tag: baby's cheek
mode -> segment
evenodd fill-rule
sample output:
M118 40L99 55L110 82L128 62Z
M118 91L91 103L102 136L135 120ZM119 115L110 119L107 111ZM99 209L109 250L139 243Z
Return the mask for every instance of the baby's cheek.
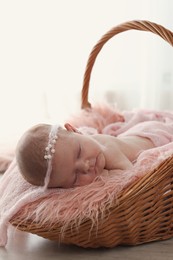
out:
M89 184L93 182L95 178L94 174L84 174L82 175L81 175L77 183L78 186L83 186Z

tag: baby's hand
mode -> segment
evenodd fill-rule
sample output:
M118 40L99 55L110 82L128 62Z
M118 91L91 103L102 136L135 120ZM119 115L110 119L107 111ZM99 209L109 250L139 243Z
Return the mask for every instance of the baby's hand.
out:
M64 126L65 127L67 131L73 132L81 134L81 132L75 127L68 123L65 123Z
M109 134L107 135L117 136L116 131L117 133L117 129L118 130L125 124L122 122L117 122L119 123L115 123L107 125L102 131L103 134Z

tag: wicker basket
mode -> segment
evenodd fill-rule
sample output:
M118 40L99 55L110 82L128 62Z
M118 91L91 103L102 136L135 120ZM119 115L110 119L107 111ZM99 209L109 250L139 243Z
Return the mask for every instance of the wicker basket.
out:
M29 219L23 219L22 224L20 215L20 222L17 214L13 217L10 222L19 229L25 231L53 240L63 243L69 244L73 244L84 247L90 247L94 248L99 247L113 247L119 245L135 245L157 240L164 240L173 237L173 155L159 165L157 168L146 173L144 177L121 192L113 205L109 209L105 210L104 218L100 220L99 225L91 230L91 220L87 219L81 223L78 229L70 227L66 229L66 230L62 238L61 233L61 226L59 223L55 223L51 229L45 225L43 226L38 222L36 223ZM97 56L105 43L111 38L118 33L132 29L152 32L160 36L173 46L173 33L160 25L147 21L132 21L121 24L115 27L106 33L95 46L90 54L86 68L82 92L82 109L86 109L92 106L88 101L89 82L92 69ZM38 202L36 201L24 206L29 208L31 211L36 207Z

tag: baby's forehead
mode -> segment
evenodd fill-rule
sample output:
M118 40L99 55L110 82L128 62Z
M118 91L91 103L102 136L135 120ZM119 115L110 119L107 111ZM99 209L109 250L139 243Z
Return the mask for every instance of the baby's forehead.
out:
M61 151L61 149L66 148L70 150L71 150L72 147L77 144L77 138L78 138L76 134L71 132L66 131L68 130L62 129L64 130L59 133L58 131L56 145L55 144L56 148L57 151Z

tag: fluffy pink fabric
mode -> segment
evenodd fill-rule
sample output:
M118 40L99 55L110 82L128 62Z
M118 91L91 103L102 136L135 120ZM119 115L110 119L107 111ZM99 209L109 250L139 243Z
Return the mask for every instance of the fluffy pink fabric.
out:
M1 154L0 157L0 173L1 173L5 172L7 168L8 168L12 161L14 157L14 154L6 153L5 154Z
M7 167L8 168L12 161L14 157L15 152L13 151L15 150L10 147L5 147L4 149L2 144L0 144L1 149L0 152L0 171L1 173L6 171Z
M72 124L76 127L78 128L83 127L88 127L85 129L91 130L91 134L93 128L93 131L97 130L98 133L102 133L102 131L104 128L106 126L112 123L119 122L124 122L124 117L116 108L105 103L106 104L99 104L95 105L90 109L85 110L81 110L78 114L72 116L68 121L68 122Z
M89 185L72 189L50 189L45 191L42 187L36 187L31 185L24 180L17 167L15 160L12 163L2 178L0 185L0 236L0 245L5 246L7 242L7 229L11 218L19 211L18 218L22 213L22 217L32 219L37 222L38 220L45 224L49 223L51 225L56 222L62 223L63 227L62 233L69 224L74 224L78 226L86 217L91 219L93 224L97 224L98 216L98 208L104 216L104 209L112 203L119 193L123 189L133 182L140 178L149 170L156 167L161 161L173 154L173 142L166 145L142 152L135 164L133 170L123 172L123 173L112 176L103 176L99 178L94 182ZM157 112L150 112L152 113L136 111L138 112L132 112L126 121L119 127L119 131L123 133L123 127L129 128L135 121L145 121L156 118ZM43 198L37 205L34 211L30 211L23 207L34 201L38 200L39 198ZM173 114L164 114L160 113L159 120L173 120ZM109 126L106 131L110 130ZM142 116L140 119L140 112Z

